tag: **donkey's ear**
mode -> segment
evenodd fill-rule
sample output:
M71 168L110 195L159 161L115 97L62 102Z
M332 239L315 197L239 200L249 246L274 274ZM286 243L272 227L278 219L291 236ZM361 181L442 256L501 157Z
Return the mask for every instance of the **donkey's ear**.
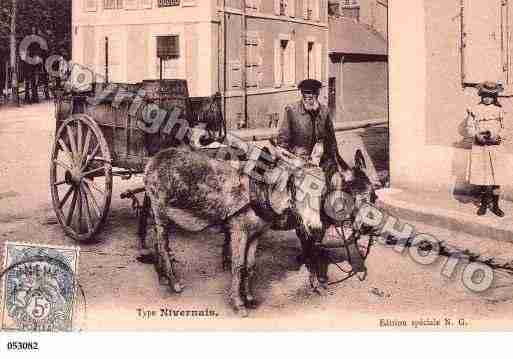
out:
M365 159L361 150L359 148L355 153L354 164L355 162L355 167L361 169L365 169L367 168Z

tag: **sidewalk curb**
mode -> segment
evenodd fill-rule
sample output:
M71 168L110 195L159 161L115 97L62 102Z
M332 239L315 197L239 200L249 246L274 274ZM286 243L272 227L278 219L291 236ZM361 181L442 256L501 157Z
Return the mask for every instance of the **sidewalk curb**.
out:
M454 210L424 206L418 203L413 203L394 198L394 194L402 192L402 190L396 189L382 189L377 192L378 196L377 206L383 209L390 215L396 216L402 220L422 222L433 226L446 228L456 232L463 232L472 235L485 238L490 238L502 241L513 243L513 224L507 219L498 219L487 217L480 217Z

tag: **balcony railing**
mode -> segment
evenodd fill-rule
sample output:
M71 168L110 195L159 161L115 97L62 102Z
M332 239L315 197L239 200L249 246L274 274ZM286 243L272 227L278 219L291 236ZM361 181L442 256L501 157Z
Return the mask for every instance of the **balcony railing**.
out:
M180 0L158 0L158 7L164 7L179 6L180 4Z

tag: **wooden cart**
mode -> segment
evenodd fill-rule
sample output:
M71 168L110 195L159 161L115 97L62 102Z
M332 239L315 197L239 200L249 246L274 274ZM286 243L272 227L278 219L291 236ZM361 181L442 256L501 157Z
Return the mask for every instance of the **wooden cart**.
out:
M133 175L142 173L149 158L160 149L173 144L173 133L155 132L144 131L140 124L144 111L161 109L169 113L178 109L181 115L192 127L200 116L201 107L214 105L215 116L222 118L220 109L213 98L189 98L186 80L150 80L135 84L94 84L87 92L60 94L56 99L56 126L55 139L51 154L50 183L53 206L58 220L67 235L78 241L87 241L92 239L101 229L109 211L112 193L113 176L119 176L126 180ZM223 126L216 135L222 136L226 130ZM145 191L141 188L131 193Z

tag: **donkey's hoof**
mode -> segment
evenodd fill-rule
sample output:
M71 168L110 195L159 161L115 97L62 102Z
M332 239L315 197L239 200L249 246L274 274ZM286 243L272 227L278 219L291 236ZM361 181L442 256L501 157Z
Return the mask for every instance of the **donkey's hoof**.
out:
M313 291L314 292L321 296L326 296L327 288L327 284L326 286L318 280L317 276L315 274L311 274L309 279L311 287Z
M319 295L319 296L323 297L327 296L327 288L326 288L323 286L319 285L319 286L313 288L313 291Z
M255 298L247 298L245 301L245 307L251 309L256 309L258 307L259 303Z
M166 276L162 275L158 275L158 277L159 285L164 286L164 285L168 285L169 283L168 278Z
M245 305L244 301L240 298L236 298L232 297L230 300L230 303L237 315L241 317L246 317L248 316L248 312Z
M158 261L153 253L147 253L139 255L136 259L137 261L143 264L154 264Z
M237 315L243 318L247 318L249 315L249 314L248 310L244 307L240 307L236 308Z
M178 283L174 283L171 285L171 289L176 293L181 293L184 289L184 285L182 283L176 282Z

